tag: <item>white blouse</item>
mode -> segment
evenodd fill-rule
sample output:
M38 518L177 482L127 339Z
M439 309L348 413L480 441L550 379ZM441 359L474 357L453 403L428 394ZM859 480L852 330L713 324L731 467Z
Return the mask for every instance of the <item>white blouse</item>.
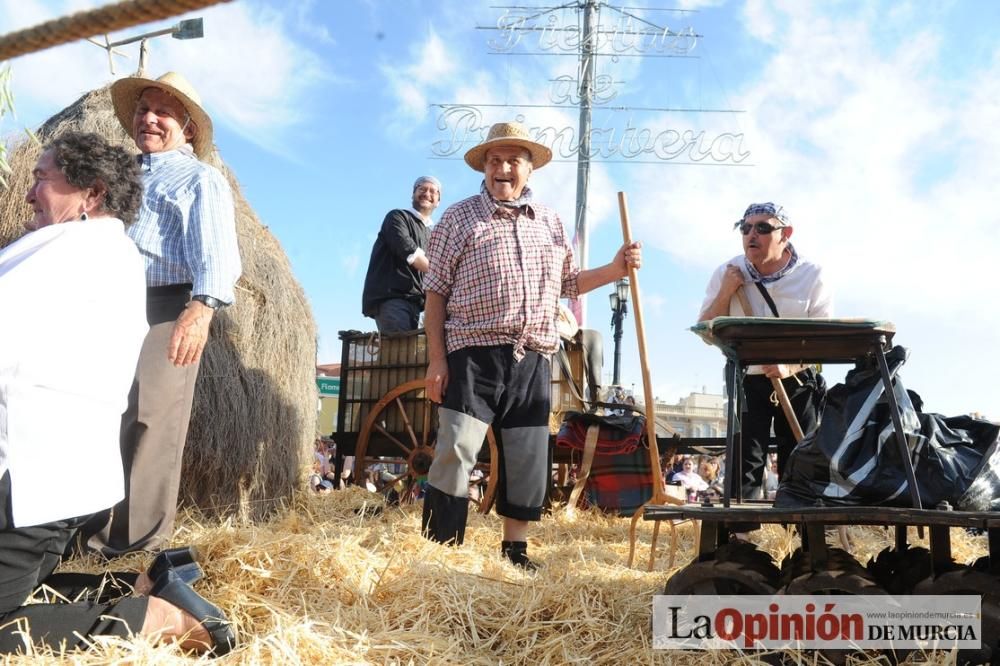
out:
M0 474L10 473L14 525L24 527L90 514L108 508L124 497L124 480L119 443L120 424L146 330L144 264L133 242L125 235L122 221L112 218L92 219L47 226L24 236L0 252Z

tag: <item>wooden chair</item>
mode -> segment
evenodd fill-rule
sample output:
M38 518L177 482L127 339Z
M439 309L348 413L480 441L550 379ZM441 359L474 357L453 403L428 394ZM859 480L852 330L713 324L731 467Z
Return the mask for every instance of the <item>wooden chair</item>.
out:
M677 543L677 526L687 523L691 523L694 530L695 541L694 552L698 551L700 543L700 521L692 519L680 519L676 520L663 521L659 520L654 521L654 528L647 571L653 571L660 526L664 521L669 526L671 533L668 568L673 568L675 562ZM666 485L664 492L668 503L682 505L687 502L687 495L685 487L674 485Z

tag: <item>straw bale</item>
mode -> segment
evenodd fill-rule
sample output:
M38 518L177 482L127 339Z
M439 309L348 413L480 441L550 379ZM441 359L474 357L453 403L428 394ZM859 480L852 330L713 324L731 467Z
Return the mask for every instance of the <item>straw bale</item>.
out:
M316 413L315 360L316 326L308 303L277 240L262 224L242 194L234 175L214 154L214 165L225 173L234 191L238 237L244 272L236 287L237 303L215 317L199 375L184 464L181 491L182 501L201 508L207 516L237 516L241 520L260 519L276 509L281 502L288 500L299 479L300 467L311 455ZM114 118L107 87L87 94L47 121L36 133L42 143L70 129L94 131L133 151L136 147ZM0 247L23 234L22 222L31 215L23 200L41 147L26 138L13 145L9 159L13 172L9 189L0 193Z
M680 525L677 567L667 570L663 533L654 572L627 568L628 521L589 511L577 511L572 517L559 508L531 529L529 550L542 569L532 576L499 558L499 517L471 515L465 544L457 549L432 543L420 537L420 506L389 507L360 487L323 495L310 492L296 494L289 506L259 524L220 523L190 509L182 513L172 545L195 543L202 552L206 578L196 588L226 611L238 626L242 644L219 664L632 664L763 664L762 653L651 651L651 596L661 593L668 577L695 555L691 525ZM84 666L127 660L133 663L187 663L175 647L155 647L142 638L129 641L103 641L85 654L74 654L71 660ZM755 538L777 560L796 547L799 540L779 526L766 525ZM892 543L892 535L878 528L851 527L862 561ZM985 539L954 528L951 534L956 559L967 563L986 552ZM640 522L638 554L643 563L649 551L652 526ZM63 570L100 570L97 560L81 559L64 564ZM906 663L949 664L944 654L914 655ZM69 660L35 656L12 660L12 664L65 663ZM149 555L135 555L119 564L137 571L147 566ZM790 654L793 663L825 663L817 654L803 652ZM852 663L873 665L887 663L858 654ZM926 545L921 541L911 529L911 542Z

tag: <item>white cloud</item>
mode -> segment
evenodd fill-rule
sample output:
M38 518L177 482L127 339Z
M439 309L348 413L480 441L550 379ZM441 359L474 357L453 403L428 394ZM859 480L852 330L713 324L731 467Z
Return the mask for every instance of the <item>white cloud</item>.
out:
M400 103L387 118L387 125L391 132L406 135L417 125L427 119L430 103L438 101L427 98L429 93L437 93L451 84L453 76L457 70L455 54L451 53L440 36L431 27L426 38L411 48L412 62L402 66L383 64L381 70L389 85L390 91Z
M790 4L792 16L753 2L753 24L784 24L781 43L758 77L746 82L738 96L748 102L746 132L756 167L749 169L678 169L665 174L663 169L646 169L639 179L640 220L658 220L643 230L651 241L681 261L708 268L721 262L720 247L737 254L740 247L730 225L749 201L774 199L787 206L798 223L795 240L810 256L822 258L856 306L874 312L891 302L893 310L914 309L981 316L984 309L955 293L954 284L934 278L945 257L961 258L963 273L974 280L985 279L1000 246L989 182L996 183L997 167L988 146L1000 146L1000 129L986 119L998 117L998 68L945 84L929 68L941 47L936 36L919 31L894 48L876 44L872 28L878 21L833 20L813 14L800 3ZM958 152L954 169L936 172L937 152L949 153ZM975 234L978 246L971 252L965 234L953 233L957 225ZM921 297L895 298L901 288L918 289ZM941 220L948 220L949 232L942 233Z
M180 41L164 37L150 40L149 74L155 77L170 69L181 72L199 90L216 126L224 126L272 152L288 153L293 129L299 127L310 114L309 91L318 84L335 79L316 54L301 44L292 30L308 22L302 6L290 14L245 2L220 5L165 21L139 26L111 35L111 41L174 24L179 20L199 16L205 19L205 39ZM41 120L71 103L77 96L109 82L113 78L130 75L137 68L138 44L120 47L130 58L115 58L116 77L110 75L106 57L97 47L81 41L31 54L14 61L15 93L23 112L19 115ZM75 2L44 3L27 0L0 0L4 31L33 24L93 6ZM324 27L313 24L310 32L315 35Z
M340 261L344 276L349 278L357 275L362 263L363 258L360 246L355 244L350 252L341 257Z

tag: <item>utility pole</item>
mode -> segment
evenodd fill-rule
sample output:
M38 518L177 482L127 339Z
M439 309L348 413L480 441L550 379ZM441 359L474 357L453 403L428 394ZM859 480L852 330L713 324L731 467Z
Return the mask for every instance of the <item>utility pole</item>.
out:
M599 0L586 0L581 9L583 13L583 39L581 43L579 71L579 149L577 154L578 176L577 180L575 228L577 242L576 257L581 270L585 270L589 264L588 255L587 200L589 187L591 146L592 107L596 67L595 58L599 26L598 13ZM585 322L585 302L581 297L580 302L581 317L580 324Z

